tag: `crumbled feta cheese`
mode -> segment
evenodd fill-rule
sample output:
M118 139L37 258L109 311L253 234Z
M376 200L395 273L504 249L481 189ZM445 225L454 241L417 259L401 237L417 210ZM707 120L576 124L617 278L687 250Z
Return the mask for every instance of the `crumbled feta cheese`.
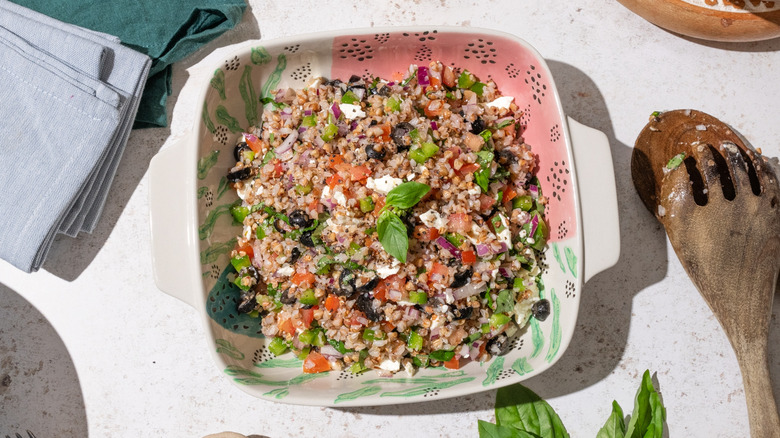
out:
M349 104L339 103L339 108L344 115L348 119L354 119L358 117L365 117L366 113L362 110L360 105Z
M435 329L444 325L444 320L446 319L436 314L435 314L431 316L431 325L430 330L431 330Z
M333 197L339 205L343 206L347 206L347 201L345 196L341 191L338 191L334 192Z
M247 240L251 239L252 235L253 235L252 231L251 226L245 226L243 230L243 238Z
M416 370L415 368L411 362L408 362L404 364L404 368L407 373L411 378L412 375L413 377L416 372Z
M398 260L394 260L393 264L391 266L378 264L376 266L377 275L378 275L383 279L395 274L400 270L400 263Z
M236 190L237 194L241 200L245 200L252 191L254 184L255 179L253 179L244 182L242 187ZM262 194L262 186L258 186L259 188L260 194Z
M499 214L500 219L504 228L505 229L498 234L498 239L502 241L507 244L508 247L512 247L511 237L511 233L509 227L508 221L506 219L503 215Z
M382 176L384 177L376 179L369 177L366 181L366 187L373 190L381 193L386 194L394 188L403 183L403 180L399 178L395 178L389 175Z
M288 265L284 265L277 271L280 275L285 276L289 276L293 274L294 273L294 269L292 266Z
M487 107L494 107L499 108L508 109L510 105L515 98L511 96L502 96L486 104Z
M473 196L480 195L481 193L481 189L478 185L474 185L471 189L467 190L467 192L468 194Z
M439 229L445 228L447 225L447 220L443 218L435 211L431 209L427 211L419 216L421 220L427 227Z
M400 370L400 363L399 361L389 360L389 359L380 363L379 368L388 371L392 372L396 372Z
M330 198L330 187L326 185L323 189L322 191L321 198Z

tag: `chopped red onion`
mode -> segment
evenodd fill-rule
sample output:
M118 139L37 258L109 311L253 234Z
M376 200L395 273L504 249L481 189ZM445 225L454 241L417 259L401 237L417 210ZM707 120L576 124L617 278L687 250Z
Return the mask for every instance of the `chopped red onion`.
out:
M529 185L528 191L529 191L533 199L538 199L539 195L539 191L538 186L534 185Z
M396 301L400 301L403 297L402 293L400 291L394 290L389 290L386 295L389 300Z
M302 343L299 339L297 335L292 340L293 347L299 350L303 350L305 348L305 344Z
M479 283L470 283L457 289L453 290L453 297L456 301L465 298L476 295L482 292L487 289L487 285L484 281Z
M305 110L304 113L305 116L309 116L312 115L312 111L310 110Z
M508 268L504 267L499 267L499 272L503 277L508 278L512 278L511 272L510 272Z
M423 66L419 66L418 69L417 76L417 80L418 84L423 86L428 85L430 84L429 75L429 71L427 67Z
M436 122L431 120L430 125L433 130L438 130L438 126Z
M395 85L395 82L393 81L390 82L389 83L388 81L387 86L391 86Z
M537 229L538 225L538 215L533 215L531 221L531 227L528 238L529 237L533 237Z
M357 121L352 121L350 125L350 130L354 130L356 129L358 125Z
M363 99L365 95L365 88L359 87L352 89L353 93L355 94L359 101Z
M276 156L280 156L291 150L294 144L298 137L298 131L294 131L288 135L280 146L275 149Z
M494 254L499 254L505 252L509 249L507 244L505 242L501 241L502 242L498 242L498 244L496 247L496 249L492 249Z
M465 344L463 344L458 354L462 357L469 357L469 346Z
M338 130L338 135L341 136L345 136L349 131L349 129L345 122L341 122L337 124Z
M432 341L438 339L440 336L440 327L436 327L436 328L431 329L430 334L430 340Z
M299 134L304 132L308 129L306 127L302 126L301 125L298 129L298 132Z
M471 345L469 349L469 353L468 355L472 360L476 360L479 356L480 352L480 348L482 344L482 340L478 340L471 344Z
M274 99L277 103L282 101L285 95L286 91L287 90L282 89L278 89L276 93Z
M331 109L335 118L337 119L340 117L341 113L341 111L338 104L334 102L331 107Z
M488 244L477 244L476 247L477 256L482 257L484 257L492 254L492 250Z
M314 144L319 147L325 146L324 145L325 143L321 136L318 135L314 137Z
M408 306L406 309L406 313L409 318L413 320L418 319L420 316L420 312L416 307L412 306Z
M254 142L258 141L258 137L254 135L249 133L243 132L242 134L247 141Z
M324 344L320 349L320 353L324 356L329 359L338 359L343 357L343 354L336 350L333 346L329 344Z
M444 249L448 251L452 255L459 258L461 257L461 252L451 243L447 239L441 236L434 241Z

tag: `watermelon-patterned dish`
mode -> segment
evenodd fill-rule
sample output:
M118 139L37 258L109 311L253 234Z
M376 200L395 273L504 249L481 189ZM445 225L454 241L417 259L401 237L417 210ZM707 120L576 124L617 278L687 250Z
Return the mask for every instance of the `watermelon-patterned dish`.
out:
M273 41L249 41L236 46L201 87L202 117L183 140L161 151L151 163L151 210L154 267L159 288L201 310L218 368L250 395L288 403L328 406L360 406L412 402L463 395L519 382L552 366L565 351L575 327L583 282L617 261L619 244L616 197L607 137L564 116L550 72L542 58L528 44L511 35L485 30L440 27L373 29L307 35ZM388 138L385 148L394 155L388 166L376 159L385 149L349 149L346 138L365 143L365 136L346 134L363 129L353 117L340 134L326 129L337 125L342 111L336 102L321 111L322 125L283 130L293 142L281 141L282 132L267 127L285 125L284 101L294 99L293 89L304 90L318 77L331 80L325 89L345 107L359 107L364 94L348 90L348 83L367 92L381 83L403 96L402 83L429 90L424 103L436 97L460 111L460 96L486 92L513 109L513 117L493 109L485 113L488 130L473 115L463 114L465 137L475 141L472 153L464 146L462 160L474 161L475 175L482 171L474 155L491 155L506 126L534 156L533 172L514 184L510 171L501 179L499 161L486 160L483 178L456 174L456 181L466 180L476 210L484 207L486 232L501 236L516 227L511 220L513 210L548 244L512 238L489 254L449 230L444 221L409 219L402 210L379 210L393 189L381 190L379 182L393 179L394 166L408 169L395 186L406 189L428 188L418 198L420 212L441 205L438 182L425 176L425 163L445 170L454 166L451 141L446 149L432 114L406 114L404 141L410 141L408 152ZM392 213L413 227L408 254L419 266L408 265L408 278L391 273L383 264L407 257L372 228L351 235L309 238L302 245L286 237L310 231L289 223L273 225L280 218L313 225L349 210L344 194L360 197L353 202L358 219L377 224ZM275 204L293 206L285 214L268 206L276 200L250 191L251 185L288 189L274 178L295 165L320 171L330 187L297 180L290 173L289 192L299 205L281 195ZM446 287L417 281L415 277L463 275L484 268L488 290L459 298L465 277ZM516 298L524 311L514 315L520 328L500 337L500 346L486 349L502 330L491 315L498 306L514 307ZM535 275L512 283L511 264L522 255L509 256L511 246L542 249L531 264L514 263L518 272L532 265ZM385 345L389 333L398 353L373 358L358 354L365 345ZM361 332L362 337L341 338L329 315L353 325L341 333ZM295 260L284 254L270 262L274 246L295 246ZM340 152L319 153L318 148L331 148L330 135L345 137ZM446 321L433 327L406 316L412 313ZM438 334L451 331L463 332L462 340L441 343ZM393 113L394 96L371 97ZM503 194L516 186L524 200L514 203ZM298 145L292 132L322 140ZM500 198L502 205L491 210L485 201ZM378 113L373 124L365 123L365 129L383 126ZM313 155L332 161L318 167ZM420 118L432 129L419 133ZM365 182L372 170L385 175ZM407 278L406 287L394 287L398 278ZM533 302L543 308L529 318ZM311 281L297 291L296 286L308 276ZM291 155L305 149L304 161ZM463 315L462 305L478 311ZM439 82L443 71L449 75L444 85ZM266 258L252 257L252 247ZM354 176L356 167L370 173ZM403 327L407 320L418 324L412 328ZM394 309L403 317L390 320ZM438 227L443 236L429 236ZM317 112L299 115L315 119ZM261 155L277 164L262 163Z

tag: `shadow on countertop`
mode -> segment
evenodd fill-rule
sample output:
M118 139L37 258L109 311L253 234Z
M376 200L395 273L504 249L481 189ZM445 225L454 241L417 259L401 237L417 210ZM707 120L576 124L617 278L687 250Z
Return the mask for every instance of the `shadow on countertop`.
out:
M173 65L174 72L171 87L172 91L167 101L168 127L140 129L134 129L131 133L111 187L108 198L96 229L90 234L82 233L76 238L61 235L57 236L42 268L65 281L74 281L89 266L112 232L129 201L147 171L151 160L157 153L171 134L171 116L178 97L187 79L186 69L196 64L217 48L237 43L249 39L260 38L259 26L253 13L248 6L241 21L235 27L216 38L185 59Z
M45 317L33 306L13 290L0 283L0 407L0 436L27 436L28 430L38 437L84 438L88 433L86 410L78 376L69 352L60 337Z

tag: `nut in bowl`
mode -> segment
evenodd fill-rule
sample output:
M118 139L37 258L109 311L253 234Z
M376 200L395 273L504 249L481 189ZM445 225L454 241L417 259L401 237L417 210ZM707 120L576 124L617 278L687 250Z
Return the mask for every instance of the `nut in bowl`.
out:
M202 118L185 139L160 152L151 165L151 202L155 271L158 287L202 311L218 368L250 395L289 403L332 406L395 404L458 396L507 385L543 372L562 356L574 331L583 281L617 261L619 242L615 193L608 144L604 135L564 117L551 75L543 59L526 43L510 35L487 30L438 27L355 30L301 36L275 41L252 41L238 45L201 88ZM589 234L599 236L599 247L583 245ZM184 178L172 178L171 167L183 168ZM463 337L439 339L459 331ZM539 318L530 316L534 304Z

